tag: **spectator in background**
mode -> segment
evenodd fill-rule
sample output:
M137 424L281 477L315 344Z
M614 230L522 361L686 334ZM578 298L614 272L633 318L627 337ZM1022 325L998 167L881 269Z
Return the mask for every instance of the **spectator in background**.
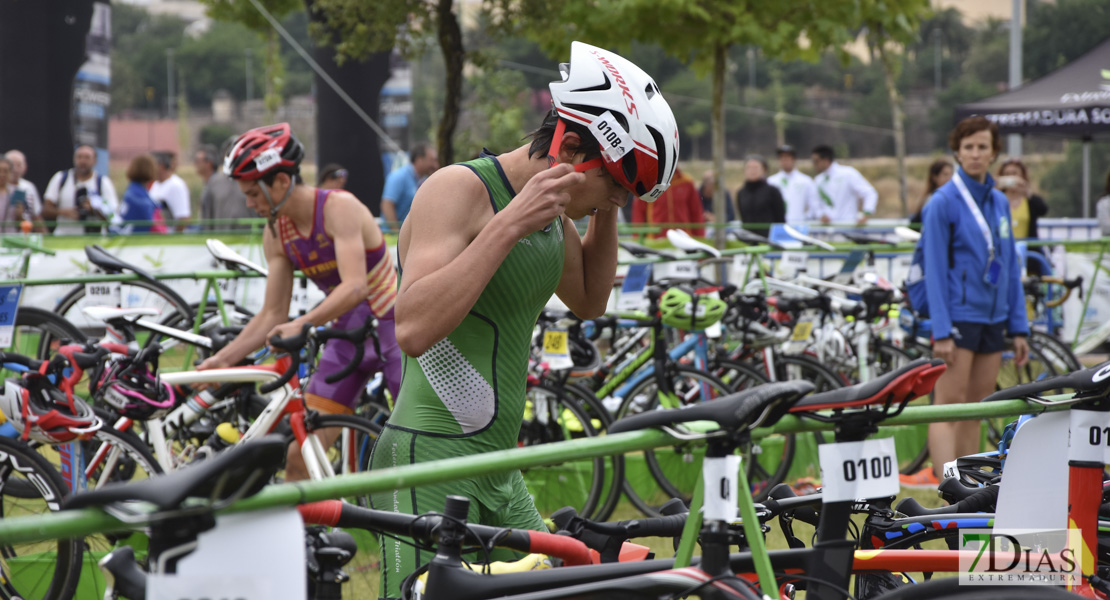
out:
M744 169L746 183L738 190L737 199L739 215L744 229L765 236L769 236L770 224L785 222L786 208L785 202L779 188L769 184L767 180L768 166L763 156L753 155L746 159Z
M922 221L922 212L924 207L935 192L952 178L953 172L952 165L947 158L937 158L929 167L928 172L926 189L922 197L919 205L915 213L911 217L910 224L920 224Z
M96 151L91 145L80 145L74 151L74 168L55 173L48 184L43 197L43 218L47 221L58 221L53 233L61 235L78 235L86 233L86 228L76 223L83 221L106 221L112 219L118 210L119 203L115 188L109 177L95 172ZM100 232L100 227L88 227L89 233Z
M1110 236L1110 170L1108 170L1104 189L1105 195L1097 201L1096 208L1096 214L1102 236Z
M11 164L11 174L8 182L14 186L11 195L11 204L25 204L23 217L34 222L36 231L44 232L45 228L42 222L42 201L36 186L30 181L24 178L27 171L27 164L25 156L21 151L13 149L6 152L4 156Z
M156 180L150 190L150 195L163 209L163 217L177 221L176 231L184 231L187 222L191 217L191 201L188 187L182 178L176 174L177 161L176 154L172 152L165 151L153 153L156 163Z
M809 220L819 219L820 203L813 179L796 169L796 151L793 146L785 144L777 148L777 156L781 170L768 178L768 182L774 186L780 191L786 206L785 222L789 224L799 224Z
M1007 196L1010 206L1013 236L1015 240L1038 240L1038 219L1048 213L1048 207L1046 202L1040 195L1032 194L1026 165L1018 158L1009 158L1001 164L998 174L997 187ZM1036 260L1027 260L1027 272L1034 275L1042 275L1041 261ZM1029 251L1044 255L1039 248L1030 248Z
M387 225L386 231L395 226L397 232L410 211L412 200L421 182L439 168L439 164L436 149L428 144L418 143L410 150L410 163L393 171L387 176L382 197L381 208L382 215Z
M701 199L693 179L677 166L669 187L655 202L649 203L636 197L633 206L632 222L638 224L703 224L705 220ZM690 235L704 237L705 229L703 225L681 228ZM665 231L668 227L650 235L654 238L665 237Z
M705 221L710 222L715 220L715 216L713 213L714 196L716 189L716 176L714 171L710 170L705 172L701 185L698 189L702 204ZM724 195L726 207L727 207L726 222L736 221L735 210L731 195L726 188Z
M246 200L238 184L224 173L215 149L210 146L203 146L197 152L194 159L198 171L210 172L205 181L201 199L202 219L207 220L251 219L259 217L256 213L247 207ZM249 229L251 225L221 224L209 224L208 229L221 231ZM231 137L225 144L220 156L224 155L235 137Z
M140 154L132 159L126 172L129 183L123 196L120 216L125 224L117 230L122 234L139 233L166 233L168 229L162 220L159 207L149 194L148 190L155 181L156 173L155 159L150 154Z
M348 178L348 170L338 164L332 163L327 165L319 172L318 177L317 187L321 189L345 189Z
M864 225L869 217L876 210L878 197L875 189L855 168L837 163L832 148L826 145L820 145L813 149L811 157L817 174L814 178L818 197L818 217L823 224L851 224Z

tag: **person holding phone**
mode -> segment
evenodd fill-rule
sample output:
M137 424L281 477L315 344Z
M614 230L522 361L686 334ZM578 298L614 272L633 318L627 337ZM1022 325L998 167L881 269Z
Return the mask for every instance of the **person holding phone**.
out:
M23 206L20 219L33 222L33 231L45 232L45 227L42 221L42 201L37 188L32 182L24 178L27 171L27 163L25 155L21 151L13 149L6 152L2 157L7 159L12 167L9 179L11 198L11 205Z
M1032 193L1026 165L1018 158L1010 158L1003 162L998 172L998 187L1006 196L1009 201L1013 225L1014 240L1039 240L1037 225L1039 218L1047 214L1048 208L1046 201L1040 196ZM1027 261L1027 273L1041 275L1040 261ZM1040 249L1030 248L1030 251L1041 252Z

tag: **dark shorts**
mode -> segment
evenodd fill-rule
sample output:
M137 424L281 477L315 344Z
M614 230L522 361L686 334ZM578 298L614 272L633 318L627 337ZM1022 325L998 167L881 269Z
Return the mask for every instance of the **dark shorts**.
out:
M1005 347L1005 339L1006 323L1002 322L991 324L964 322L953 322L952 337L956 346L976 353L989 354L1003 351Z

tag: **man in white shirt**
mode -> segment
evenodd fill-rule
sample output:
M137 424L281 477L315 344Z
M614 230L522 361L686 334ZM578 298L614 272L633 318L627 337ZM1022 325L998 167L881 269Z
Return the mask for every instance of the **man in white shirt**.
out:
M150 196L163 210L163 219L177 221L176 231L184 231L186 223L191 217L191 205L189 189L183 179L175 173L177 164L176 153L168 152L154 152L156 164L156 179L150 190Z
M876 208L878 199L876 190L855 168L837 163L832 148L826 145L821 145L813 149L811 158L817 174L814 178L819 202L819 217L822 223L851 224L863 225Z
M812 178L796 169L796 151L792 145L783 145L776 149L781 170L768 178L768 182L777 187L780 191L786 204L786 213L785 220L787 224L801 224L808 220L819 218L820 213L819 198Z
M5 153L4 157L8 160L11 166L11 172L9 182L10 186L11 201L16 204L22 202L24 207L21 212L27 217L34 222L36 231L45 231L42 221L42 201L36 186L30 181L24 178L27 171L27 163L25 155L20 150L12 149Z
M96 152L91 145L79 145L74 152L74 169L56 172L48 184L43 197L43 220L59 222L53 233L61 235L77 235L102 231L100 226L86 228L76 223L80 221L109 221L117 214L119 203L116 191L109 177L95 172Z

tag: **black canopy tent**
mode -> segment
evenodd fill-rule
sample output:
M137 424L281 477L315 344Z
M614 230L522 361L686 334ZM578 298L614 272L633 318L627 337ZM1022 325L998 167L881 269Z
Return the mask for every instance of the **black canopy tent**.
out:
M981 101L957 106L956 121L972 115L982 115L998 124L1001 133L1055 135L1083 139L1083 196L1084 218L1090 215L1090 187L1089 142L1096 138L1110 138L1110 39L1107 39L1081 57L1043 77L1014 90Z

